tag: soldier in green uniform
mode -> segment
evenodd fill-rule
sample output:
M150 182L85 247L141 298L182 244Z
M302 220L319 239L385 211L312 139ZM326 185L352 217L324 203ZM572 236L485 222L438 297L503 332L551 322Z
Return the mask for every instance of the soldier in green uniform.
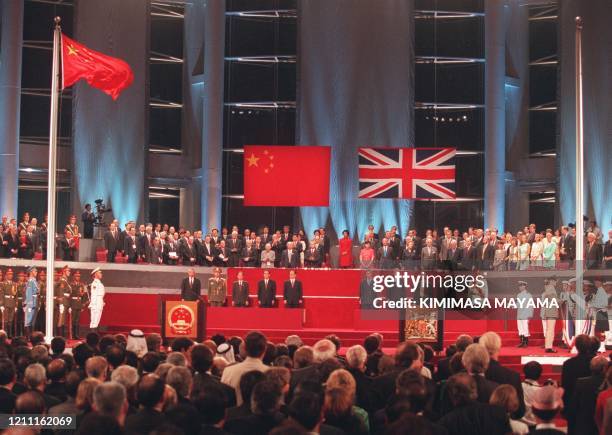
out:
M41 269L38 275L38 283L39 291L35 319L35 330L40 331L44 331L46 322L46 274L45 269Z
M67 337L65 328L66 324L66 316L70 307L72 290L69 280L71 273L69 266L65 266L62 270L61 276L54 286L54 298L57 308L54 313L57 317L57 335L61 335L63 337Z
M24 271L20 271L18 274L17 289L16 301L15 322L15 336L24 336L24 300L25 292L27 281L26 275Z
M86 286L80 279L80 271L75 271L73 275L73 280L71 284L71 299L69 311L70 313L71 329L72 339L79 339L79 322L82 309L87 306L88 298L88 294L86 290Z
M213 306L222 306L225 304L227 292L227 288L225 279L220 276L221 272L220 268L216 267L214 270L214 275L208 281L208 299L212 307Z
M14 325L14 319L16 307L17 283L13 279L13 272L10 268L6 270L5 279L2 283L3 304L0 308L1 314L2 312L3 327L9 337L13 337L15 332Z

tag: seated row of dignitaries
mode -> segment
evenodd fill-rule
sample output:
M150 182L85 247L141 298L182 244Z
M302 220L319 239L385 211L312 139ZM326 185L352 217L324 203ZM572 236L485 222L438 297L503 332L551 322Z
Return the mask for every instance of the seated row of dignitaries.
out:
M225 306L227 302L227 281L222 277L220 268L215 268L212 276L208 281L207 293L210 306ZM257 284L257 302L260 307L271 308L276 305L276 296L277 288L276 281L271 278L270 270L263 269L263 277ZM303 301L303 293L302 282L297 279L297 274L295 270L289 270L289 279L283 283L283 299L286 308L299 308ZM239 271L231 288L232 307L247 307L251 304L249 296L249 284L244 278L243 272ZM189 268L187 277L182 280L181 287L181 300L190 301L196 301L200 299L202 294L202 287L201 282L195 275L195 269Z

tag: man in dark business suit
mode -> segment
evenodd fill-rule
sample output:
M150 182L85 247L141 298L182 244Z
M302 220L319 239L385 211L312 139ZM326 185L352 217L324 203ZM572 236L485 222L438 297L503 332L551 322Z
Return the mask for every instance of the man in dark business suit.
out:
M212 267L214 262L215 252L214 242L212 240L210 235L206 235L202 244L200 254L200 258L201 264L208 267Z
M286 244L287 248L281 253L281 259L280 266L286 268L294 268L298 267L299 261L299 256L294 247L293 242L290 241Z
M239 265L240 257L242 250L242 241L239 239L237 231L233 231L230 238L227 239L226 244L227 249L229 253L229 257L228 266L231 267L235 267Z
M125 238L123 250L125 254L128 258L128 263L137 263L138 255L138 250L135 227L131 227L129 233Z
M559 241L559 257L562 262L566 262L571 266L575 257L575 239L567 226L562 226L562 233L561 237Z
M378 249L379 269L392 269L395 264L395 251L393 247L389 246L389 239L385 237L382 240L382 246Z
M257 259L257 250L254 248L252 239L246 239L246 244L242 251L241 255L242 267L256 267Z
M589 232L587 235L587 243L585 247L585 264L587 269L598 269L601 267L603 259L603 254L602 247L597 241L595 233Z
M576 422L574 414L571 411L568 413L569 408L571 407L577 380L580 378L591 375L590 362L593 357L592 344L591 337L582 333L576 337L574 343L579 354L563 362L561 376L561 386L564 390L563 398L564 406L564 414L568 421L568 434L576 433Z
M181 300L188 301L196 301L200 298L201 292L201 283L199 279L195 277L195 272L193 268L188 268L188 276L182 280L181 287Z
M490 270L492 266L495 254L495 247L493 243L491 243L488 237L484 235L482 242L477 249L477 266L479 270Z
M276 291L276 282L270 278L270 271L266 268L263 273L263 279L258 282L258 302L261 308L269 308L273 307L275 303Z
M183 265L189 265L194 266L197 262L197 253L195 245L193 236L189 236L186 242L182 243L180 247L182 262Z
M316 268L321 267L322 261L322 254L320 249L313 243L309 247L304 254L304 259L305 267L312 267Z
M437 261L438 256L436 247L433 246L433 239L429 236L425 241L425 245L422 249L421 254L421 269L425 271L430 271L435 269Z
M232 306L239 307L249 307L249 284L244 279L242 271L238 271L236 280L232 285Z
M608 358L600 355L593 358L590 363L591 376L584 377L577 379L571 404L565 412L569 414L573 414L571 418L577 422L575 426L578 432L586 434L598 434L598 429L594 420L597 398L601 387L605 380L605 374L608 367Z
M154 238L152 245L148 247L147 254L146 258L148 263L153 264L163 264L164 254L163 249L163 245L160 238Z
M289 275L289 280L285 281L284 286L284 296L285 306L288 308L299 308L303 301L303 294L302 283L297 278L295 270L290 270Z

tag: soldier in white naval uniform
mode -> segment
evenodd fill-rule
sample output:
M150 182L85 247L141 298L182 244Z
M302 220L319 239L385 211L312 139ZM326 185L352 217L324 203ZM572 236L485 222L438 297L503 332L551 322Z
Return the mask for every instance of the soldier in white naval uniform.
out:
M529 321L533 316L534 311L532 306L527 306L533 302L531 293L528 292L527 287L527 282L523 281L518 281L518 286L520 291L517 296L517 300L520 300L520 304L517 310L517 326L520 339L520 343L518 347L528 347L528 339L530 335L529 328Z
M101 281L102 275L100 268L95 268L90 275L94 278L90 286L91 290L90 309L91 313L90 328L94 330L97 329L100 321L104 305L104 299L105 291L104 286Z

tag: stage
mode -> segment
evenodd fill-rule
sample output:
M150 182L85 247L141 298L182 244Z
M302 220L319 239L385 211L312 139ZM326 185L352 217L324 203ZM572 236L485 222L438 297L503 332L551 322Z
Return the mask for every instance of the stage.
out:
M299 334L308 345L329 334L337 334L345 346L361 343L368 334L375 332L383 334L385 347L392 348L396 346L400 336L400 322L398 317L386 316L382 319L371 318L380 310L360 310L359 289L365 271L354 269L297 269L298 279L302 281L304 294L304 306L296 309L285 308L282 303L283 282L288 279L289 269L270 269L271 278L277 282L276 308L260 308L256 306L257 282L262 278L263 270L256 268L228 268L222 271L228 282L228 307L207 307L204 337L220 333L228 336L243 335L252 330L261 330L274 342L283 342L287 335ZM106 289L105 306L101 321L100 332L125 333L136 328L148 332L161 332L162 300L179 299L181 281L186 275L188 267L97 263L76 263L56 262L58 269L67 264L74 270L80 270L83 281L90 283L89 273L96 267L101 267L104 275L103 279ZM536 317L530 323L532 334L529 348L521 349L514 347L519 343L514 310L508 309L489 312L474 310L448 310L443 313L443 348L454 342L457 336L463 333L478 336L489 330L499 332L504 346L502 357L520 368L520 358L531 355L547 357L542 348L543 340L541 320ZM517 276L517 272L488 272L487 277L491 294L516 294L516 279L527 280L534 295L539 295L543 280L552 273L548 271L527 271ZM244 272L244 278L249 284L251 306L246 308L231 307L231 285L240 269ZM18 272L31 263L44 268L44 261L11 260L1 259L0 266L3 270L10 266ZM197 276L202 282L203 294L206 294L207 280L212 274L212 268L195 267ZM84 330L89 325L89 310L84 310L80 320ZM559 280L571 278L573 271L556 271ZM557 322L556 345L560 344L561 322Z

